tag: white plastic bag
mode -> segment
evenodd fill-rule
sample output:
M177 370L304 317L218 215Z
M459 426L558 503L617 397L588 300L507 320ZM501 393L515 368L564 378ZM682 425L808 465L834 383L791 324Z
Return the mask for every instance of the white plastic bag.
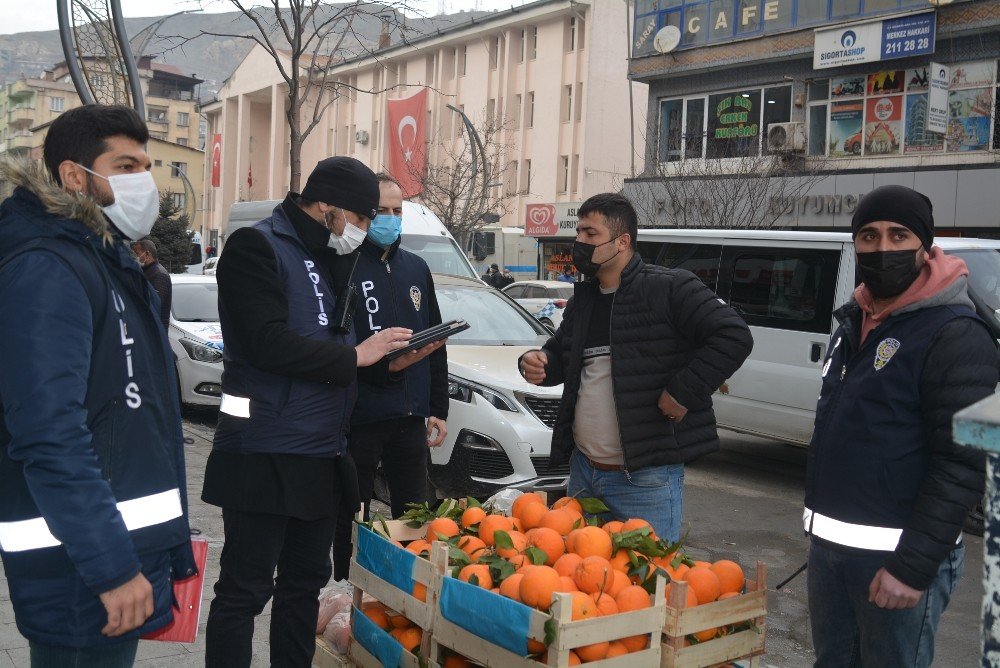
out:
M331 644L334 651L340 654L346 654L349 648L350 637L351 633L350 614L350 609L339 612L333 616L323 631L323 637Z
M519 489L506 488L489 497L483 505L488 512L498 513L510 517L513 504L516 499L525 493Z
M319 610L316 629L317 634L322 634L334 616L342 612L349 612L353 601L353 586L346 581L336 583L320 592L319 601Z

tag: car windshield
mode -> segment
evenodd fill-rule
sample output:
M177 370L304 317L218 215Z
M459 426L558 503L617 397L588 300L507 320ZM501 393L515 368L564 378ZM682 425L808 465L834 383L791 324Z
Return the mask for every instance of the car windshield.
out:
M218 288L216 283L211 282L203 283L179 283L173 285L171 312L174 319L183 322L219 322L218 305Z
M552 287L546 289L546 293L549 298L558 299L570 299L574 294L574 289L572 285L568 285L564 286Z
M997 331L1000 327L1000 249L965 249L953 251L949 253L962 258L969 267L969 288L979 311L987 311L979 315L986 317L991 317L993 321L991 329Z
M509 299L497 291L479 288L444 285L434 287L443 322L462 318L469 323L470 329L449 338L448 345L493 345L526 346L536 345L539 336L549 336L548 330Z
M455 241L448 237L412 236L403 234L401 244L403 248L417 254L426 262L432 273L436 273L473 278L478 278Z

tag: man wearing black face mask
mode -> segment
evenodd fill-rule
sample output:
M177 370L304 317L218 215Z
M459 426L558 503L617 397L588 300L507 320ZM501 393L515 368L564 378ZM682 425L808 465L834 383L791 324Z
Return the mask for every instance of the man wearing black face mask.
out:
M936 626L961 574L964 557L961 534L965 513L982 498L984 482L983 454L953 444L950 425L955 412L991 394L997 383L997 349L984 324L977 318L966 288L968 270L964 262L934 246L932 206L926 196L901 186L884 186L863 198L852 220L860 279L852 301L834 312L842 326L835 332L823 370L823 384L807 468L804 526L811 539L809 558L809 604L817 666L922 666L932 664Z
M649 522L658 536L675 542L680 537L684 463L720 448L710 396L738 369L752 349L752 337L744 321L693 274L683 270L646 265L635 252L638 218L630 202L619 194L594 195L581 205L573 254L574 265L588 280L577 283L559 328L541 350L527 352L518 362L522 376L531 383L548 386L564 383L562 403L553 433L551 463L555 466L570 461L569 494L601 498L617 519L642 518Z

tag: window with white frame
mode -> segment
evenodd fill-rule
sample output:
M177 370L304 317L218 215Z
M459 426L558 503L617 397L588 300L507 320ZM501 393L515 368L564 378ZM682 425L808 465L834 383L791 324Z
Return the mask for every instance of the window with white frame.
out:
M50 111L60 112L64 110L64 98L60 97L50 97Z
M573 88L571 84L563 85L563 92L561 102L561 121L566 122L571 121L573 116Z
M569 156L564 155L559 158L558 189L557 193L565 193L568 191L569 183L569 174L570 170L569 161Z
M528 128L533 128L535 93L529 90L526 108L525 126Z

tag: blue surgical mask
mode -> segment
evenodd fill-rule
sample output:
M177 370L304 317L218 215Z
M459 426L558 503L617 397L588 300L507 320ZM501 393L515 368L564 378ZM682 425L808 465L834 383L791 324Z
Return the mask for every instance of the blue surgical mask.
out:
M392 245L400 236L402 224L402 217L389 214L378 214L372 222L368 230L368 237L376 244L382 247L387 247Z

